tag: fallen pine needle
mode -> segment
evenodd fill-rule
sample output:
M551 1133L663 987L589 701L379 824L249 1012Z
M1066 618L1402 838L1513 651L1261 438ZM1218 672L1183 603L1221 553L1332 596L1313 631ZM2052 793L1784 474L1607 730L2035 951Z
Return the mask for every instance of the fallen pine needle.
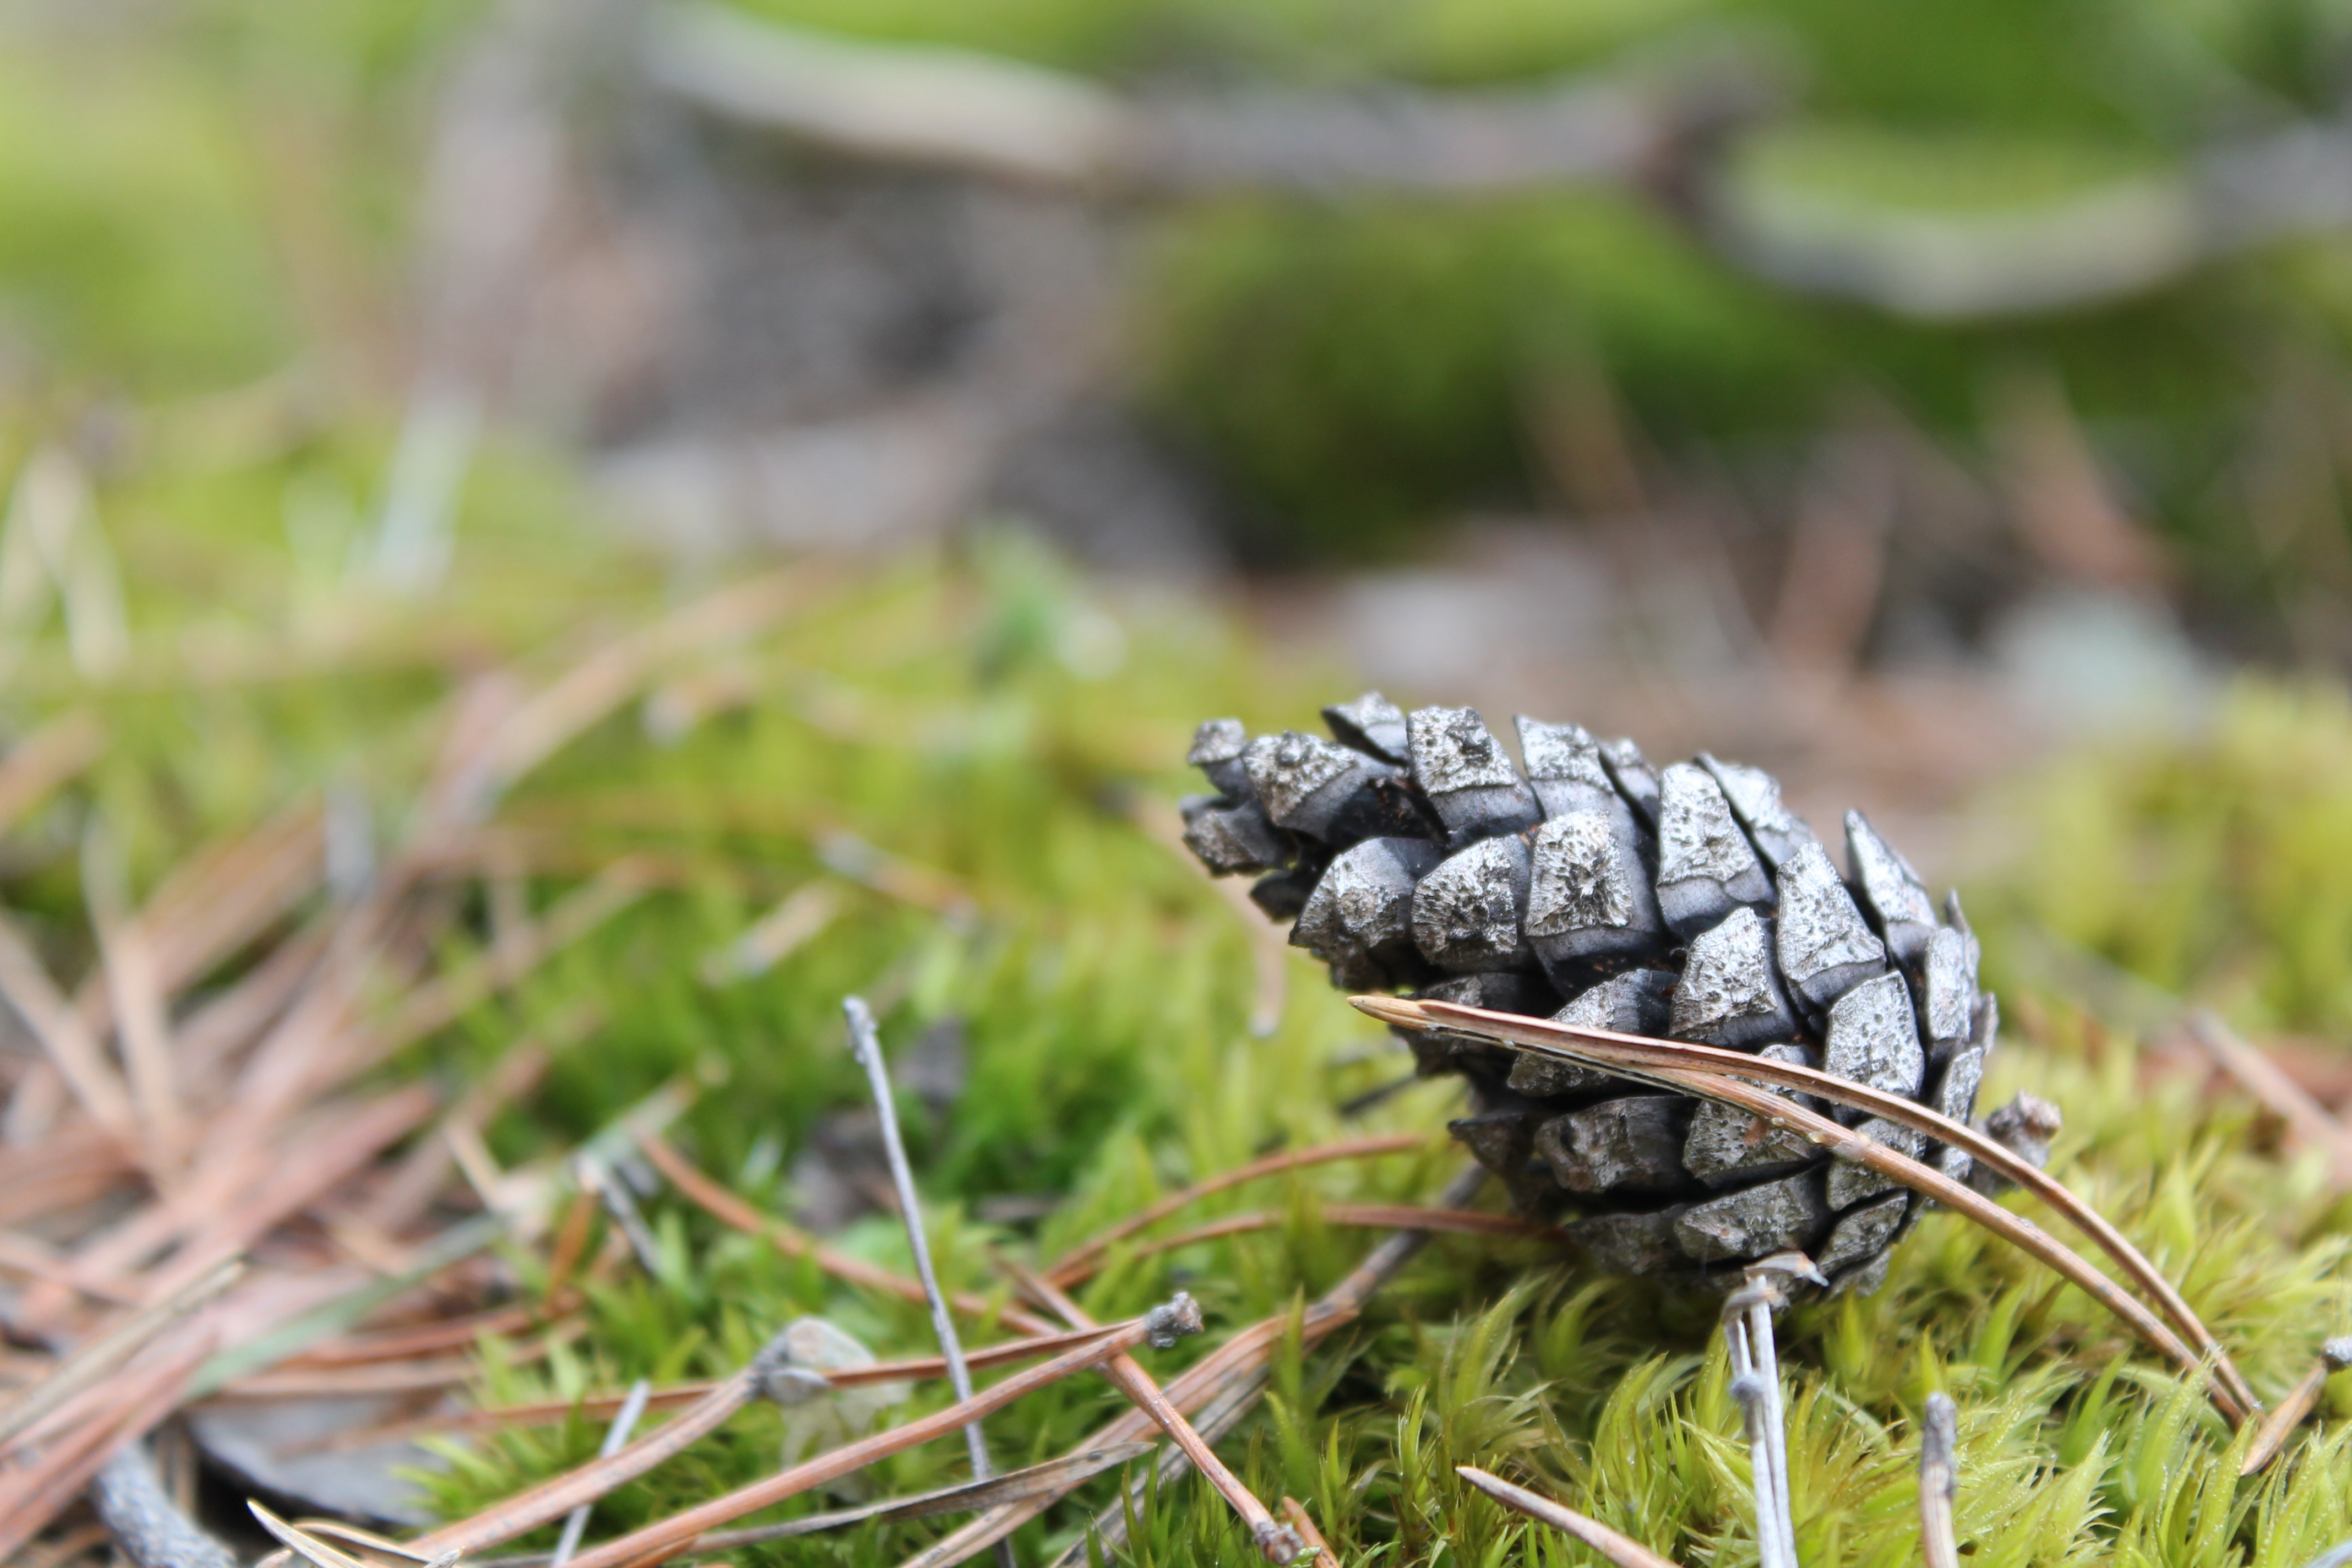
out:
M2234 1427L2261 1407L2231 1361L2187 1304L2138 1250L2083 1199L2001 1144L1913 1101L1811 1068L1716 1047L1649 1038L1449 1004L1356 995L1350 1004L1386 1022L1418 1030L1437 1026L1493 1039L1692 1095L1731 1104L1944 1204L2015 1244L2080 1287L2208 1388L2210 1397ZM1960 1149L2046 1201L2102 1246L2133 1280L2158 1300L2179 1334L2049 1233L1945 1174L1756 1084L1773 1083L1878 1115Z
M1175 1335L1199 1331L1198 1308L1181 1293L1166 1305L1097 1342L1017 1373L967 1400L826 1453L606 1543L574 1560L578 1568L614 1568L662 1563L691 1548L703 1532L862 1468L877 1460L950 1434L1034 1392L1150 1341L1171 1343Z
M2253 1439L2240 1469L2241 1477L2252 1477L2266 1468L2282 1449L2288 1436L2312 1414L2330 1375L2352 1366L2352 1335L2326 1342L2318 1363L2263 1420Z
M1514 1485L1476 1467L1460 1466L1455 1471L1463 1479L1500 1504L1532 1520L1563 1531L1600 1553L1617 1568L1679 1568L1669 1559L1608 1526L1534 1492Z

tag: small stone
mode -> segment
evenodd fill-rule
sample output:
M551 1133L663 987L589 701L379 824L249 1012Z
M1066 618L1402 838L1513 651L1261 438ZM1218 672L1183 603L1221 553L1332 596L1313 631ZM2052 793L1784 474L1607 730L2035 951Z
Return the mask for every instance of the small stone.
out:
M1622 797L1625 799L1646 826L1655 831L1659 818L1661 783L1657 773L1631 738L1620 738L1601 742L1601 758Z
M1789 1248L1811 1250L1829 1221L1819 1172L1807 1172L1728 1194L1694 1205L1675 1221L1674 1234L1685 1255L1701 1262L1749 1258Z
M1669 971L1635 970L1613 976L1582 990L1552 1016L1555 1021L1583 1027L1655 1037L1666 1026L1671 994L1677 977ZM1619 1086L1626 1081L1600 1068L1523 1050L1517 1054L1507 1084L1515 1091L1542 1098Z
M1442 969L1462 973L1516 968L1532 964L1532 954L1521 931L1529 878L1529 857L1525 839L1515 835L1481 840L1448 858L1421 880L1413 897L1412 921L1413 939L1423 956Z
M1895 1237L1907 1206L1908 1194L1894 1193L1850 1211L1837 1220L1814 1264L1822 1273L1832 1275L1884 1250Z
M1494 834L1515 833L1532 826L1541 817L1537 800L1475 708L1427 707L1407 716L1412 776L1456 842Z
M1825 1008L1853 985L1885 971L1885 949L1877 936L1874 935L1820 843L1807 840L1780 863L1777 874L1776 943L1781 972L1792 988L1814 1009Z
M1351 703L1329 706L1321 710L1328 728L1340 743L1395 765L1405 765L1410 760L1406 714L1377 689L1365 692Z
M1559 1184L1573 1193L1671 1192L1685 1184L1679 1159L1691 1115L1693 1101L1680 1095L1633 1095L1605 1101L1546 1121L1535 1132L1536 1152L1549 1163Z
M1888 973L1857 985L1838 999L1829 1011L1824 1056L1825 1071L1891 1094L1916 1097L1926 1066L1906 985L1899 974Z
M1758 1114L1717 1101L1703 1101L1695 1112L1682 1156L1684 1166L1711 1187L1777 1173L1781 1167L1801 1167L1812 1162L1816 1150L1801 1134L1776 1127ZM1761 1058L1812 1067L1811 1052L1799 1044L1768 1045L1756 1054ZM1778 1088L1771 1092L1803 1102L1807 1098Z
M1771 774L1751 766L1720 761L1702 752L1697 760L1717 782L1739 823L1744 826L1768 869L1776 871L1805 847L1820 845L1811 829L1783 805L1779 783Z
M1895 1189L1901 1184L1861 1163L1841 1159L1831 1165L1827 1179L1827 1199L1832 1210L1843 1210L1856 1200ZM1917 1131L1881 1118L1870 1118L1853 1131L1904 1155L1916 1158L1925 1141Z
M1548 820L1572 811L1615 809L1625 813L1629 825L1632 819L1631 807L1622 799L1602 762L1599 744L1580 727L1571 724L1550 724L1521 715L1515 720L1526 776Z
M1934 909L1923 884L1911 865L1874 833L1860 811L1849 811L1845 817L1849 872L1859 887L1862 901L1896 960L1908 964L1917 957L1937 927Z
M1190 795L1181 801L1184 843L1213 875L1227 875L1257 872L1282 868L1292 858L1291 847L1255 799L1220 796Z
M1754 849L1735 819L1719 784L1703 769L1691 763L1675 763L1661 774L1657 895L1665 921L1677 934L1686 936L1715 924L1737 906L1769 904L1773 891Z
M1591 1262L1603 1272L1622 1275L1653 1273L1677 1260L1681 1254L1676 1239L1676 1224L1688 1210L1683 1205L1650 1214L1607 1214L1586 1216L1564 1226L1572 1242L1583 1249Z
M1216 791L1224 795L1241 796L1249 794L1250 784L1242 760L1249 739L1240 719L1228 718L1209 720L1199 726L1186 757L1186 763L1202 770Z
M1920 1007L1931 1041L1945 1042L1965 1039L1971 1026L1977 978L1976 966L1969 956L1968 938L1951 927L1938 927L1925 944L1919 976Z
M1654 948L1663 934L1663 924L1636 847L1629 808L1612 798L1607 810L1578 808L1548 818L1528 836L1532 874L1524 931L1538 959L1557 980L1570 980L1594 962Z
M1307 899L1289 936L1291 944L1306 949L1330 966L1336 984L1355 989L1376 989L1394 983L1388 977L1409 968L1415 954L1412 919L1417 880L1435 867L1441 856L1433 845L1410 838L1374 838L1346 850L1333 860Z
M1741 1049L1791 1037L1797 1023L1775 975L1767 922L1744 905L1693 941L1672 1004L1668 1030L1676 1038Z
M1385 770L1371 759L1326 740L1295 731L1253 740L1242 758L1252 787L1276 826L1318 837L1325 837L1334 819L1358 792Z

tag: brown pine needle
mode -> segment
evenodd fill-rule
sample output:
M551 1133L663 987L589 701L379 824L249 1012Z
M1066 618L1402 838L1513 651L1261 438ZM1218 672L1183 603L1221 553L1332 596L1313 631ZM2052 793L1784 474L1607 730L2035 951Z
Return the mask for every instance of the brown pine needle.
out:
M107 739L104 728L92 713L78 709L50 721L9 751L0 768L0 830L5 830L49 794L79 773L103 752Z
M1275 1154L1194 1184L1160 1199L1073 1248L1044 1271L1046 1278L1066 1288L1082 1279L1113 1245L1204 1197L1257 1179L1318 1164L1426 1150L1431 1141L1424 1136L1409 1134L1354 1140Z
M650 1163L689 1200L723 1223L765 1239L786 1256L806 1259L835 1279L919 1304L928 1302L920 1282L829 1247L784 1222L766 1215L709 1177L657 1135L645 1135L636 1141ZM950 1292L945 1299L956 1311L984 1321L992 1318L1030 1333L1050 1333L1055 1328L1048 1320L1011 1308L1001 1310L982 1298L962 1292Z
M13 1441L74 1396L115 1372L174 1323L217 1298L245 1273L241 1258L223 1262L152 1307L144 1308L72 1353L39 1382L27 1388L0 1412L0 1453L5 1453Z
M1455 1471L1464 1480L1507 1508L1568 1534L1601 1554L1617 1568L1679 1568L1673 1561L1612 1528L1530 1490L1514 1485L1476 1467L1460 1466Z
M1263 1502L1225 1465L1187 1417L1170 1400L1164 1391L1131 1356L1120 1355L1105 1369L1113 1383L1156 1424L1222 1496L1249 1531L1261 1553L1273 1563L1288 1563L1303 1551L1306 1543L1297 1532L1278 1523ZM1076 1328L1086 1329L1097 1326L1078 1304L1051 1282L1024 1269L1018 1274L1024 1287Z
M610 1568L661 1563L691 1548L702 1532L805 1492L894 1454L950 1434L1042 1388L1152 1340L1164 1340L1172 1332L1198 1331L1199 1317L1189 1298L1179 1296L1171 1303L1100 1340L1015 1374L965 1401L804 1461L783 1471L605 1543L573 1560L577 1568Z
M1506 1239L1565 1242L1565 1234L1559 1227L1507 1215L1401 1205L1331 1205L1316 1211L1323 1224L1345 1227L1424 1231L1493 1237ZM1286 1223L1286 1215L1263 1212L1248 1212L1227 1216L1174 1235L1135 1245L1126 1255L1134 1258L1151 1256L1232 1236L1276 1228ZM1083 1265L1066 1267L1059 1276L1045 1277L1056 1285L1078 1284L1100 1270L1099 1256Z
M2326 1342L2322 1348L2319 1362L2265 1418L2257 1432L2242 1464L2241 1477L2252 1477L2266 1468L2282 1449L2288 1437L2315 1410L2329 1376L2352 1366L2352 1335Z
M1310 1346L1355 1318L1370 1298L1425 1248L1430 1232L1400 1230L1383 1238L1354 1268L1303 1313L1281 1312L1241 1331L1169 1384L1166 1393L1209 1442L1218 1441L1236 1428L1269 1385L1275 1351L1295 1329L1300 1347ZM901 1568L947 1568L1042 1513L1052 1499L987 1515L908 1561ZM1097 1513L1091 1534L1114 1552L1126 1544L1129 1499L1139 1508L1148 1481L1139 1479L1132 1491ZM1465 1167L1437 1198L1443 1205L1467 1206L1488 1180L1483 1168L1474 1164ZM1129 1411L1099 1431L1097 1436L1121 1436L1146 1430L1140 1413ZM1086 1537L1067 1546L1051 1568L1074 1568L1089 1559ZM1180 1475L1185 1461L1180 1452L1167 1452L1153 1468L1162 1484Z
M1922 1552L1926 1568L1961 1568L1953 1517L1958 1479L1956 1405L1947 1394L1936 1390L1927 1395L1922 1426L1918 1486Z
M2285 1122L2294 1143L2322 1152L2327 1161L2330 1187L2339 1193L2352 1188L2352 1131L2263 1052L2239 1037L2212 1011L2199 1008L2188 1015L2188 1034L2225 1071L2261 1103Z
M652 1469L719 1426L760 1394L770 1373L783 1363L781 1335L740 1372L708 1389L676 1418L606 1458L596 1459L508 1499L470 1518L442 1526L411 1544L422 1551L474 1552L546 1523ZM1144 1318L1097 1330L987 1347L969 1352L971 1363L992 1367L1050 1352L1059 1359L1094 1354L1105 1345L1143 1333L1150 1326ZM825 1381L837 1387L942 1375L944 1362L935 1356L826 1373ZM575 1406L586 1413L607 1414L597 1402L562 1402L559 1409L538 1405L476 1415L524 1413L522 1419L564 1419ZM671 1401L657 1390L648 1402L656 1408ZM436 1422L430 1430L450 1430L454 1424Z
M1152 1444L1138 1441L1081 1451L981 1480L969 1481L901 1498L880 1500L851 1508L804 1516L777 1523L706 1533L696 1544L695 1554L721 1552L836 1530L868 1521L890 1522L991 1508L1071 1486L1149 1451ZM467 1568L540 1568L550 1562L550 1553L529 1553L476 1560Z
M1449 1004L1358 995L1350 1003L1371 1016L1412 1029L1443 1026L1739 1107L1841 1157L1860 1163L1961 1213L2017 1245L2084 1289L2155 1347L2209 1386L2213 1402L2233 1426L2261 1406L2226 1353L2175 1289L2116 1227L2056 1180L1988 1137L1909 1100L1807 1068L1710 1047L1648 1038ZM2108 1252L2124 1272L2158 1302L2179 1334L2054 1237L1938 1172L1755 1084L1770 1082L1878 1115L1964 1151L2046 1201Z

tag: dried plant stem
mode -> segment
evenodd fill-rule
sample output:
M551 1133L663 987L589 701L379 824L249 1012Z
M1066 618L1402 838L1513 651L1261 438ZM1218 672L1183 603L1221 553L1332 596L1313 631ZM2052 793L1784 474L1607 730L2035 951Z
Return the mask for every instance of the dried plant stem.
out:
M1747 1268L1744 1286L1726 1300L1721 1315L1733 1372L1731 1393L1743 1405L1750 1444L1757 1538L1763 1568L1798 1568L1783 1411L1771 1313L1786 1301L1773 1277L1783 1273L1823 1282L1802 1254L1783 1252Z
M879 1459L954 1432L1036 1390L1097 1365L1163 1331L1139 1321L1120 1331L1012 1376L967 1400L810 1459L783 1471L608 1542L574 1560L578 1568L636 1568L663 1562L690 1548L701 1533L857 1470Z
M1922 1423L1918 1488L1921 1525L1921 1546L1926 1568L1961 1568L1955 1533L1954 1512L1958 1479L1956 1405L1940 1389L1928 1394Z
M1455 1468L1463 1479L1500 1504L1528 1518L1566 1533L1601 1554L1617 1568L1679 1568L1676 1563L1620 1531L1534 1492L1514 1485L1478 1468L1465 1466Z
M1497 1040L1689 1094L1738 1106L1844 1159L1856 1161L1961 1213L2024 1249L2084 1289L2152 1345L2210 1386L2212 1400L2233 1426L2261 1407L2227 1353L2162 1275L2113 1225L2064 1186L2000 1143L1913 1101L1810 1068L1715 1047L1647 1038L1448 1004L1360 995L1350 1002L1372 1016L1415 1029L1437 1026ZM1878 1115L1962 1150L2047 1202L2102 1247L2180 1330L2179 1334L2047 1232L1936 1171L1755 1084L1773 1083Z
M1277 1522L1268 1509L1223 1463L1206 1440L1143 1368L1129 1356L1121 1355L1104 1369L1113 1383L1152 1421L1224 1499L1249 1531L1262 1555L1276 1563L1287 1563L1298 1556L1307 1544L1296 1530ZM1024 1286L1076 1329L1097 1327L1078 1304L1050 1281L1024 1271Z
M618 1413L614 1416L600 1447L599 1458L609 1459L625 1446L645 1409L650 1388L649 1381L641 1378L632 1384ZM594 1505L583 1502L568 1514L551 1559L553 1568L560 1568L570 1561L576 1551Z
M854 995L845 999L844 1011L851 1051L866 1076L909 1248L950 1385L960 1402L971 1402L974 1391L951 1312L939 1285L925 1231L919 1198L897 1121L895 1102L873 1015L862 998ZM972 1479L987 1479L992 1472L984 1429L977 1420L964 1429ZM998 1543L999 1568L1017 1568L1008 1542Z
M1355 1140L1275 1154L1194 1184L1159 1200L1066 1252L1044 1271L1046 1279L1065 1288L1087 1275L1112 1246L1202 1198L1261 1178L1318 1164L1427 1150L1430 1139L1410 1134Z
M2323 1346L2318 1363L2264 1419L2242 1462L2241 1477L2252 1477L2266 1468L2281 1450L2289 1436L2313 1413L2331 1374L2352 1366L2352 1335L2329 1341Z
M93 1507L123 1554L140 1568L238 1568L238 1559L229 1549L193 1521L174 1501L159 1479L146 1443L127 1444L101 1468L89 1490Z

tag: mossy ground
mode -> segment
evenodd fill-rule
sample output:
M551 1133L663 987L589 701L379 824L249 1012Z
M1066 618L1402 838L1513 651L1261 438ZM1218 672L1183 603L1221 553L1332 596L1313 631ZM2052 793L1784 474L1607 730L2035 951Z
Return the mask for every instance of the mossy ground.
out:
M666 741L633 709L583 736L506 802L497 818L541 855L527 890L538 907L621 854L648 855L666 880L651 898L395 1064L394 1072L477 1073L524 1032L593 1005L601 1022L490 1137L510 1163L561 1150L681 1071L725 1069L675 1131L694 1159L760 1205L790 1206L785 1170L819 1118L862 1098L837 1018L845 992L875 997L892 1044L951 1014L968 1027L970 1084L939 1121L906 1105L942 1270L953 1283L1002 1293L990 1249L1048 1258L1171 1187L1274 1149L1389 1131L1428 1133L1426 1152L1307 1172L1212 1199L1169 1226L1273 1207L1282 1227L1144 1257L1118 1251L1081 1299L1105 1318L1190 1289L1219 1333L1286 1309L1345 1272L1370 1237L1321 1222L1323 1202L1424 1200L1459 1160L1442 1137L1454 1089L1417 1084L1346 1122L1334 1108L1407 1065L1297 957L1277 1029L1252 1038L1250 933L1197 871L1134 821L1187 786L1173 761L1201 714L1295 722L1345 675L1265 668L1210 612L1176 603L1110 602L1012 535L941 557L860 572L803 567L811 599L779 628L669 673L734 698ZM128 675L89 683L51 621L20 666L8 716L21 729L77 702L95 708L118 738L105 763L15 836L8 889L64 974L79 970L79 842L102 816L146 888L193 847L324 784L359 795L394 843L442 705L463 681L501 666L535 679L698 587L577 531L551 482L492 469L444 598L421 610L339 572L305 576L292 549L257 528L184 527L319 479L312 458L100 489L125 574L135 653ZM1960 1402L1963 1547L1982 1564L2090 1560L2292 1568L2352 1531L2352 1427L2311 1427L2260 1481L2238 1483L2232 1439L2194 1394L2073 1289L1958 1218L1937 1214L1901 1250L1879 1295L1797 1309L1783 1329L1800 1544L1808 1568L1909 1560L1919 1402L1940 1386ZM1502 1467L1691 1564L1749 1562L1743 1448L1708 1303L1590 1275L1536 1247L1446 1238L1335 1340L1281 1362L1272 1398L1225 1447L1255 1489L1305 1500L1343 1556L1419 1563L1581 1553L1524 1530L1455 1480L1455 1463ZM2011 955L2046 921L2175 986L2260 973L2258 1023L2334 1027L2337 994L2296 936L2341 900L2341 706L2249 693L2213 738L2147 757L2070 763L2019 829L2070 841L2096 897L2053 861L1973 891ZM2068 1003L2011 993L2013 1021L1987 1093L2032 1087L2067 1111L2054 1167L2139 1241L2274 1398L2352 1319L2351 1212L2243 1101L2152 1063ZM583 1338L531 1366L482 1346L484 1393L499 1399L726 1373L790 1317L821 1311L883 1353L920 1353L929 1331L918 1309L859 1294L666 1197L649 1205L663 1267L597 1286ZM845 832L960 890L967 915L847 886L845 914L766 975L714 987L699 966L785 892L828 871ZM645 1520L773 1468L782 1418L761 1407L599 1508L599 1532ZM434 1497L461 1512L592 1452L601 1434L578 1421L456 1448ZM1247 1546L1220 1502L1189 1484L1150 1507L1128 1554L1140 1563L1243 1562ZM990 1423L1005 1464L1064 1450L1118 1406L1107 1386L1079 1379L1027 1400ZM756 1549L744 1562L893 1563L943 1527L909 1522ZM937 1444L877 1468L877 1493L916 1489L961 1473L955 1444ZM1034 1225L981 1224L981 1201L1005 1194L1058 1201ZM1039 1563L1087 1517L1065 1507L1022 1537L1023 1559ZM851 1250L903 1266L894 1224L875 1218L845 1237ZM2226 892L2231 915L2157 941L2163 909L2202 912ZM2109 889L2120 864L2179 896L2168 901ZM466 929L488 939L487 895ZM527 1289L543 1265L514 1253Z

